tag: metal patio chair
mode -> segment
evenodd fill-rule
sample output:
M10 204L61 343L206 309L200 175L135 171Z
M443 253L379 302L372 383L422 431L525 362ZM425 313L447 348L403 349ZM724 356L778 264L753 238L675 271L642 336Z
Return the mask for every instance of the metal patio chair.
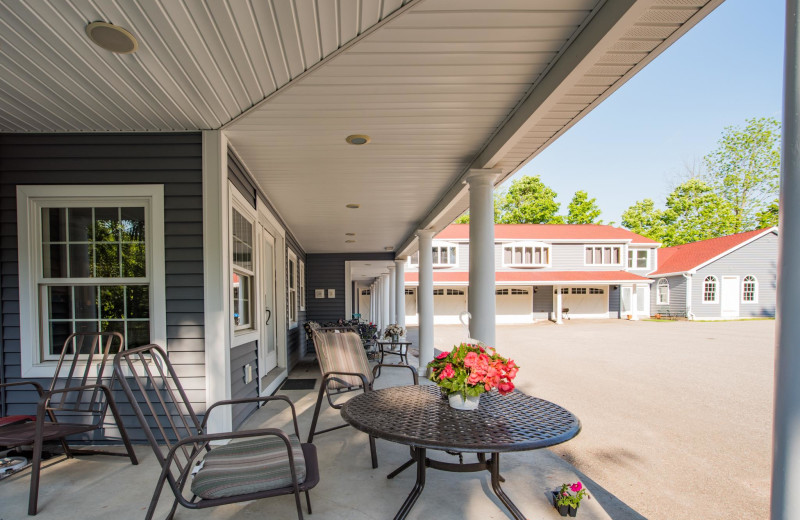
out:
M64 343L49 390L45 391L37 381L21 381L9 383L2 386L31 386L36 390L39 397L34 421L17 420L0 428L0 447L9 448L33 445L32 467L28 514L33 515L37 514L38 494L43 446L45 441L59 441L67 458L73 458L75 454L100 454L128 456L135 466L138 462L127 435L111 392L114 380L112 375L108 384L104 383L103 373L110 356L123 349L123 336L116 332L76 333L70 335ZM77 450L69 447L67 437L91 432L103 428L106 412L110 408L126 450L124 454L85 449Z
M318 328L313 331L313 341L322 374L322 378L307 442L312 443L315 435L325 433L349 426L344 424L317 431L316 428L323 399L326 395L330 407L340 410L343 405L334 403L331 396L354 391L370 392L379 371L382 367L400 367L410 369L415 386L419 384L417 370L408 364L377 364L372 370L360 337L357 333L342 327L330 327L328 328ZM378 467L377 454L374 437L370 436L369 441L373 469Z
M163 349L157 345L152 344L119 353L114 360L114 369L162 469L145 518L152 519L165 481L169 484L175 498L167 519L173 518L178 504L190 509L199 509L294 493L299 519L303 519L300 492L305 492L309 515L311 511L309 491L320 481L316 451L313 445L300 442L296 412L293 403L285 396L256 397L221 401L211 404L200 422L175 371ZM295 433L286 433L280 429L266 428L236 432L210 434L205 431L211 413L217 406L270 401L285 401L291 409ZM229 444L212 446L211 442L231 440ZM142 407L146 408L152 420L145 416ZM167 449L165 454L155 434Z

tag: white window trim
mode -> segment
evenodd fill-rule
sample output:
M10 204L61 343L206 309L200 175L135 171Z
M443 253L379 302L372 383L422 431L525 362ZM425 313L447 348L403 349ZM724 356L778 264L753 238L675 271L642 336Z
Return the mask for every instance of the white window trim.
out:
M651 262L651 254L650 249L646 248L628 248L627 256L634 252L634 259L627 259L627 269L632 270L649 270ZM646 265L643 267L639 267L635 265L637 259L636 256L641 250L647 253L646 258ZM632 262L634 265L631 265Z
M741 304L757 304L759 301L759 285L758 278L754 275L745 275L742 279L740 292L741 296ZM744 289L745 281L747 277L752 277L754 285L754 300L744 300Z
M435 268L451 268L459 266L459 250L458 243L447 242L443 241L433 241L432 248L440 248L444 247L448 248L453 247L455 248L455 262L451 263L441 263L433 262L432 265ZM416 265L418 268L418 264L413 264Z
M515 268L548 267L552 267L552 249L551 244L534 241L523 241L519 242L501 243L501 259L503 267ZM519 247L537 247L547 249L548 262L539 264L535 263L505 263L505 249L510 247L512 248ZM512 252L512 260L513 258L513 250Z
M258 300L258 280L256 274L256 269L259 259L257 255L256 232L256 226L258 215L256 208L252 207L237 189L229 189L228 222L227 238L228 250L226 254L228 259L227 285L229 294L228 299L230 312L228 314L231 349L260 339L260 325ZM251 289L251 314L252 327L237 330L233 320L233 270L245 271L236 267L232 260L233 236L233 222L232 213L234 209L246 218L251 223L253 232L253 267L252 274L247 275L253 277L253 283Z
M289 267L293 260L295 268L297 270L298 262L297 256L292 249L287 246L287 255L288 255L286 276L287 280L287 289L286 293L287 301L287 306L289 306L291 301L290 296L293 290L295 293L295 310L294 308L295 321L291 321L291 312L288 313L287 318L289 321L289 329L294 329L298 327L298 323L297 319L299 314L299 299L297 294L298 290L298 280L296 271L295 273L295 283L293 288L291 285L291 279L288 272Z
M164 206L163 185L42 185L38 186L18 185L16 190L18 229L21 377L53 377L57 361L42 361L40 323L39 294L36 274L41 270L41 240L37 240L41 231L41 205L45 200L49 203L61 200L66 204L103 202L107 203L144 203L146 210L146 234L148 241L147 261L150 268L151 315L150 320L150 341L166 348L166 302L164 252Z
M583 252L583 260L584 266L592 267L603 266L620 266L627 265L627 259L623 256L625 253L625 249L623 246L615 244L602 244L599 243L595 244L585 244ZM602 248L608 247L612 248L618 248L620 252L620 263L586 263L586 249L593 248Z
M719 304L720 281L717 276L712 275L704 276L702 281L700 298L702 304ZM705 301L705 287L707 278L713 278L715 283L714 300L710 301Z
M670 290L669 281L665 278L661 278L657 281L656 288L656 305L670 305ZM659 289L662 287L666 287L666 302L659 301L660 293ZM660 283L665 280L666 284L664 286Z
M297 276L298 292L297 299L298 297L299 309L301 311L306 311L305 298L305 286L306 288L305 280L306 276L305 269L305 265L302 260L298 259L297 266L298 264L298 272Z

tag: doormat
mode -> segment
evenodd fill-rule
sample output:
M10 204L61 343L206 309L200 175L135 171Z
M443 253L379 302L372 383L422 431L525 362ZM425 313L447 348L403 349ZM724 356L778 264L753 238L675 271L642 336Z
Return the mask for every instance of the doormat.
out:
M313 390L316 383L316 379L312 378L300 378L296 379L287 379L281 387L281 390Z

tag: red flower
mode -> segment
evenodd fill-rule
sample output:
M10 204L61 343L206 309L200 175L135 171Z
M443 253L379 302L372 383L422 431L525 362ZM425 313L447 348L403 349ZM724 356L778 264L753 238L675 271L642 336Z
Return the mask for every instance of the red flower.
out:
M441 360L446 358L450 353L448 352L443 352L436 356L436 359Z
M515 387L513 383L509 382L501 382L498 386L499 393L502 395L505 395L512 392L513 391Z
M575 492L575 493L579 492L582 488L582 486L581 482L577 482L570 487L571 491Z
M455 376L455 372L453 368L452 364L448 363L442 371L439 376L440 381L441 380L454 377Z
M478 360L478 354L474 352L470 352L468 353L467 353L464 359L464 366L468 368L472 368L473 367L477 364Z

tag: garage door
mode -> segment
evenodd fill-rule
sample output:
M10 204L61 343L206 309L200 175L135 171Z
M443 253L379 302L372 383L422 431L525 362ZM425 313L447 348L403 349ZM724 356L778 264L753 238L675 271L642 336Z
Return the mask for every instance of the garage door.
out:
M467 310L466 288L434 288L434 324L456 324L460 323L458 318L459 314Z
M498 287L496 290L496 323L529 323L533 321L532 314L532 287L526 287Z
M371 298L371 289L361 289L359 292L359 311L361 315L361 319L364 321L371 322L372 318L370 314Z
M414 322L411 324L418 324L417 309L416 288L406 288L405 291L405 314L407 323L409 323L409 318Z
M569 314L570 318L608 318L608 286L580 286L578 287L562 287L562 306L569 309Z

